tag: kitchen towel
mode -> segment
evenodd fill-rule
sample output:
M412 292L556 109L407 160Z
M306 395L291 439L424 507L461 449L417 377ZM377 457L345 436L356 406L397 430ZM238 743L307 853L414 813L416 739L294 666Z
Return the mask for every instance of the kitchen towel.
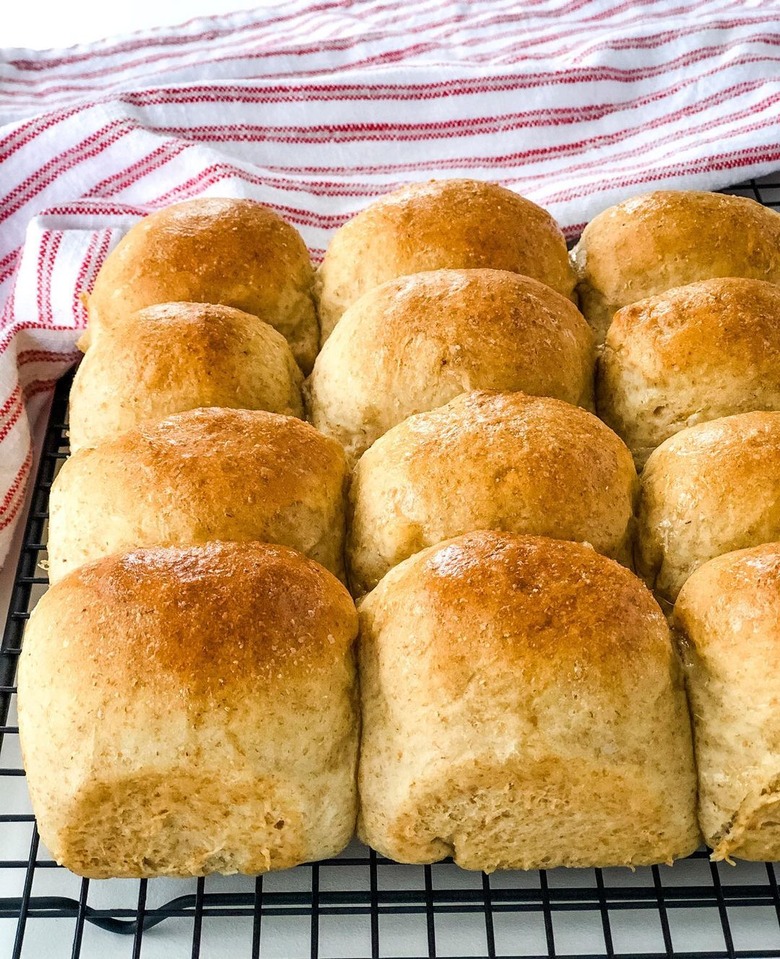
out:
M780 167L780 3L706 0L361 0L294 0L244 12L58 51L7 50L0 52L0 329L0 562L6 555L33 465L29 428L56 380L79 357L74 344L86 319L80 299L111 247L138 217L155 208L199 195L251 196L268 204L298 228L318 261L333 230L372 199L411 180L456 176L496 180L550 209L571 237L599 210L632 194L658 187L717 189Z

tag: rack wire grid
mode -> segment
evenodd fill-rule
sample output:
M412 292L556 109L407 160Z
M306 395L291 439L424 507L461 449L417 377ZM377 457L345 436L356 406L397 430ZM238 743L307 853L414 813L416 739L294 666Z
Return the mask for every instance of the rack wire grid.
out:
M449 860L426 867L395 864L356 842L335 859L256 877L237 876L187 880L82 880L54 862L40 841L24 783L16 722L16 664L29 612L48 584L44 566L49 491L59 465L68 456L67 405L70 376L56 390L35 483L0 653L0 953L13 957L133 957L277 957L281 959L347 959L351 957L546 957L567 956L691 959L761 959L780 956L780 891L773 863L712 864L705 849L669 867L503 872L490 876L462 871ZM780 207L780 175L723 191L757 198L767 206Z

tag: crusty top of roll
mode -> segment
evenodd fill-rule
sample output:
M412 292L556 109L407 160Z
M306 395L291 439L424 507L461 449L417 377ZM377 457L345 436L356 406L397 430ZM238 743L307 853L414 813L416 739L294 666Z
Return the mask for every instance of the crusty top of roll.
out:
M712 661L713 667L721 660L730 672L745 662L746 655L762 666L762 676L768 670L777 673L780 669L780 543L774 542L728 553L711 560L696 570L683 586L675 606L675 622L685 629L688 640L694 644L698 655ZM688 628L694 622L697 628Z
M601 213L589 223L573 253L579 282L578 290L583 311L603 338L613 313L627 304L698 280L716 277L738 276L780 282L780 215L749 198L694 191L656 191L629 199Z
M197 710L255 692L257 682L282 686L331 667L349 645L356 633L356 613L348 592L330 572L292 548L260 543L215 543L189 548L150 548L107 557L79 567L49 590L33 614L38 631L49 617L71 641L59 654L78 658L86 675L99 674L102 686L126 690L158 685L160 693L172 691L169 683L188 689L188 705ZM212 617L219 617L220 628L215 631Z
M627 442L641 464L659 443L685 427L736 413L780 408L780 286L755 279L715 278L672 289L619 310L613 318L599 364L598 397L599 413Z
M328 337L346 308L367 291L395 277L429 270L489 268L515 272L538 279L568 298L573 296L574 279L563 234L549 213L530 201L494 183L467 179L452 179L410 184L377 200L342 226L333 237L317 276L323 342Z
M780 412L755 412L733 415L685 429L668 439L652 453L642 474L638 524L638 567L661 595L673 601L687 578L702 564L724 553L780 539Z
M474 392L464 394L439 409L410 417L381 437L362 457L355 470L350 493L352 517L347 549L351 583L360 593L373 587L388 569L424 547L474 529L498 529L589 542L600 552L628 562L637 479L630 453L620 439L594 415L560 400L517 393Z
M299 419L266 412L208 408L176 414L154 425L131 430L94 448L84 448L65 462L52 488L49 547L50 575L52 582L80 564L106 554L140 546L197 544L213 540L281 542L299 549L336 573L342 575L343 510L346 464L340 445Z
M310 370L318 347L318 327L311 294L314 273L306 246L296 230L270 209L250 199L202 198L172 205L144 217L123 238L102 265L88 299L89 323L87 344L100 328L120 322L128 314L153 304L177 301L220 303L258 316L283 333L303 371Z
M223 305L178 302L148 307L124 318L122 324L103 330L80 364L70 394L70 442L72 451L112 437L136 426L154 423L173 413L200 407L261 409L292 416L303 417L301 391L303 376L284 337L257 317Z
M439 407L463 392L482 388L553 396L585 407L592 404L594 350L592 333L581 314L571 302L538 281L503 270L440 270L398 278L375 288L351 306L322 350L307 385L313 424L341 441L350 457L357 458L376 439L407 416Z
M440 667L435 670L437 680L457 698L473 674L475 662L492 663L502 673L519 666L524 681L543 676L558 679L575 675L580 683L598 685L615 702L635 693L643 702L665 693L674 656L664 615L645 585L623 566L595 552L587 545L536 537L480 530L429 548L398 565L363 601L359 610L380 629L382 618L414 609L416 617L430 616L438 625L425 636ZM501 630L485 629L485 623L501 623ZM623 705L638 708L629 698Z

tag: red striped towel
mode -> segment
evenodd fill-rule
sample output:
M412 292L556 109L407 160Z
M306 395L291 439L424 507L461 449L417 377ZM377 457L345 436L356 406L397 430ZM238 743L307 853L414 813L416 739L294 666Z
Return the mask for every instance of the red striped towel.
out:
M28 424L57 377L78 358L73 344L86 319L78 298L121 233L143 212L199 194L252 196L270 205L299 228L318 259L332 231L372 198L411 180L462 175L499 181L549 208L571 235L601 209L625 197L656 186L718 188L780 167L780 39L778 2L738 3L713 0L461 0L295 0L258 10L58 51L5 50L0 57L0 165L2 188L0 251L0 560L6 555L15 518L21 511L32 460Z

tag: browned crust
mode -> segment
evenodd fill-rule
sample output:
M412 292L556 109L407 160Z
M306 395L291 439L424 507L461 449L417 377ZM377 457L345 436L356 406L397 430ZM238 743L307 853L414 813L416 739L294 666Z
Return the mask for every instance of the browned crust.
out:
M54 585L41 600L35 614L37 624L53 619L68 643L59 653L63 666L116 690L118 696L147 684L186 691L187 701L195 710L235 704L236 696L247 695L257 682L283 685L329 668L340 659L355 637L358 621L351 598L339 581L321 566L291 548L259 543L211 543L200 547L142 549L85 564Z

